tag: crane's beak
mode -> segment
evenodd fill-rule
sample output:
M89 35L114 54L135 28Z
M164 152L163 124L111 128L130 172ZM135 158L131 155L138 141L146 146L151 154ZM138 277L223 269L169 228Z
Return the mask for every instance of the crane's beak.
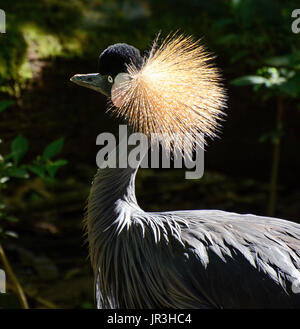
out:
M105 95L106 96L110 97L111 95L111 83L108 82L107 77L108 76L102 76L98 73L91 73L89 74L77 74L70 78L71 79L69 80L78 85L92 89Z

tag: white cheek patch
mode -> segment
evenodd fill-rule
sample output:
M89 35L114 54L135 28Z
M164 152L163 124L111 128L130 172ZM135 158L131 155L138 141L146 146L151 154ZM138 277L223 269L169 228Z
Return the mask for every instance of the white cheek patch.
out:
M121 107L123 103L127 88L127 86L126 82L130 79L129 74L125 73L119 73L116 77L114 81L114 83L111 90L111 99L113 104L117 107Z

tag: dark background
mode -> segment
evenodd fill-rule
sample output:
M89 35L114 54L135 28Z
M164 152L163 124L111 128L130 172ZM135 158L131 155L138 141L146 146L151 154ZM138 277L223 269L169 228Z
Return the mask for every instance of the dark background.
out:
M209 141L205 157L205 172L202 180L184 180L184 170L158 170L144 169L139 171L136 184L138 202L143 209L155 211L185 209L215 209L280 217L300 222L299 165L300 74L299 35L292 32L292 13L300 1L252 0L211 1L191 0L144 1L132 0L71 0L11 1L1 0L1 8L5 10L7 18L6 34L0 34L0 101L12 100L13 104L0 113L0 136L2 140L0 153L4 157L11 152L13 140L20 134L29 141L28 150L19 163L27 167L52 141L64 137L64 146L56 158L68 160L67 164L59 168L54 179L48 179L28 170L29 178L12 177L0 191L5 209L0 217L1 242L11 266L26 294L30 307L93 308L93 280L82 224L84 209L91 182L96 169L95 157L99 147L95 145L96 136L103 131L117 132L117 124L106 112L106 99L101 95L73 84L68 80L73 74L96 72L99 53L112 43L124 42L134 45L143 52L148 49L158 32L163 36L178 30L202 39L207 48L217 56L215 60L222 73L229 97L227 115L219 139ZM14 281L8 278L8 294L0 299L0 308L19 307ZM275 207L269 210L271 170L278 163L278 180L273 189L278 192ZM267 83L250 85L254 80L234 80L249 75L262 76ZM280 151L278 161L273 158L276 142ZM282 114L281 120L277 119L279 110Z

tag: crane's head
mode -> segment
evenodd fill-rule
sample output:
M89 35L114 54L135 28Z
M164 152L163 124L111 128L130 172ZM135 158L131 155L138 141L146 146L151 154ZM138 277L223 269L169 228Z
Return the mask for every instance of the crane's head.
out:
M98 68L99 73L81 74L77 74L73 76L70 80L78 85L92 89L105 95L106 96L111 97L112 88L116 81L120 80L120 78L123 74L127 72L128 65L133 65L138 68L141 68L143 60L138 49L132 46L128 45L124 43L119 43L110 46L101 53L99 57Z
M218 126L218 120L222 116L226 98L224 90L220 83L220 76L218 71L211 63L212 57L199 42L182 35L168 36L159 46L156 39L147 56L142 57L139 50L132 46L122 43L110 46L102 52L99 58L99 72L88 74L76 74L70 80L77 84L97 91L109 97L110 101L109 110L117 116L123 117L135 132L141 132L152 138L154 134L162 136L165 144L176 144L175 140L179 137L186 137L191 143L197 140L205 143L205 136L214 137Z

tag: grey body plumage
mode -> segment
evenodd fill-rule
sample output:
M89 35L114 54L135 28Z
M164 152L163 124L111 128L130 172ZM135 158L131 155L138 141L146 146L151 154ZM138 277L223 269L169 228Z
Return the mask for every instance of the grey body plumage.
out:
M281 219L239 214L215 210L174 211L157 213L153 212L144 212L137 204L134 190L135 170L129 169L99 169L94 181L89 200L86 221L90 246L90 253L95 274L97 306L101 308L231 308L300 307L300 293L292 292L292 285L300 281L300 225Z
M300 307L300 225L286 220L252 215L244 215L216 210L202 210L159 212L145 212L138 205L135 194L135 178L138 168L120 168L99 169L92 184L85 221L88 235L90 255L95 277L95 291L98 308L287 308ZM137 69L141 67L142 60L136 48L122 44L109 47L100 57L102 74L77 75L72 78L73 82L99 91L106 95L110 95L114 86L110 81L114 80L118 72L126 72L128 63L136 64ZM115 95L115 104L120 104L120 95ZM206 124L214 121L214 117L208 117ZM211 113L217 113L212 104ZM188 125L191 121L185 121L186 115L182 120ZM215 95L221 95L218 88Z

